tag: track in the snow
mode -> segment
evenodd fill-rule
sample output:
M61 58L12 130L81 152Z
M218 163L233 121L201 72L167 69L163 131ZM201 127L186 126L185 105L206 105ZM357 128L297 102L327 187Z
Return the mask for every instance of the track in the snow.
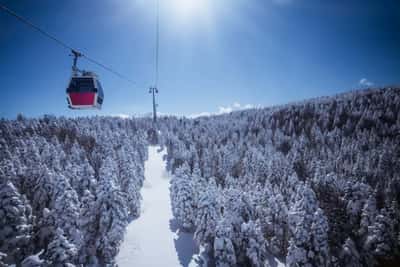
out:
M149 147L149 158L145 165L145 178L144 185L141 192L143 198L142 203L142 211L140 217L129 224L125 238L116 260L119 267L129 267L133 266L137 267L180 266L197 266L195 260L197 259L198 249L192 238L193 235L181 232L177 228L172 215L169 191L169 176L165 169L165 164L162 158L165 152L157 153L157 147Z

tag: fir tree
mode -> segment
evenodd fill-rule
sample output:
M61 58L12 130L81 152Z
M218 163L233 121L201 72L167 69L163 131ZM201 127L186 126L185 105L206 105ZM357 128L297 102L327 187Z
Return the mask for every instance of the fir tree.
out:
M217 221L219 217L217 197L217 190L215 182L212 178L209 183L206 190L200 193L197 214L195 223L196 227L196 230L194 234L194 238L198 244L202 244L208 246L214 241L215 232L216 228Z
M46 251L45 256L47 262L50 266L61 267L73 267L75 262L76 262L77 250L75 246L67 240L62 229L61 228L57 228L56 232L53 238L49 244Z
M182 225L183 229L190 230L194 225L195 217L195 209L196 205L195 201L195 192L193 182L188 174L189 170L186 164L177 169L174 176L171 181L171 189L172 210L175 217Z
M221 267L231 267L236 266L236 259L235 250L232 241L231 242L232 237L232 233L233 229L228 219L222 218L218 222L216 229L215 237L213 246L214 248L214 254L216 266Z
M11 262L19 262L32 252L32 234L33 226L32 228L33 219L31 209L24 196L20 195L18 191L10 181L3 181L0 185L0 250L7 254L7 259Z

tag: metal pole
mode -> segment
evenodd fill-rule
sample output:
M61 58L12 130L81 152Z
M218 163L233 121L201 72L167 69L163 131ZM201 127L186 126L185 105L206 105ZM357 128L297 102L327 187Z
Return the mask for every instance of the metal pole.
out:
M156 94L158 93L158 89L155 87L151 87L149 91L150 94L152 94L153 106L153 122L156 123L157 119L157 107L155 95Z
M74 57L73 59L73 63L72 70L74 75L77 75L78 71L79 71L77 67L77 62L78 58L82 56L82 54L81 53L74 50L71 50L72 56Z
M153 120L155 123L157 119L156 110L155 94L155 88L153 88Z

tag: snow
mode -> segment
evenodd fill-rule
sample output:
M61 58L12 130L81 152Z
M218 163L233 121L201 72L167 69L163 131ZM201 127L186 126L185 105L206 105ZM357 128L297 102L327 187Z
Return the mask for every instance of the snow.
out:
M40 259L40 255L45 251L43 250L40 251L40 252L34 255L32 255L23 260L21 264L22 267L27 267L42 266L44 262L44 260ZM17 265L10 265L10 267L15 266Z
M265 266L276 267L286 267L285 263L284 263L278 259L268 252L267 253L267 257L266 262L269 264Z
M172 214L169 190L169 175L165 169L165 164L162 159L165 151L158 153L158 147L149 147L149 156L148 160L145 164L145 179L141 194L143 198L141 214L139 218L133 221L128 225L124 240L116 260L119 267L129 267L133 264L138 267L143 266L149 267L154 266L197 266L198 256L199 251L193 239L193 234L181 232L178 228Z

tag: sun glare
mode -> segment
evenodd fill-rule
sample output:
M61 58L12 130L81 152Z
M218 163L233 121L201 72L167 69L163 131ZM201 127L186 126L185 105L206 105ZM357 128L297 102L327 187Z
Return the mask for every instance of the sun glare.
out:
M171 0L172 4L172 7L178 19L189 20L187 19L198 18L205 18L209 15L210 9L209 0Z

